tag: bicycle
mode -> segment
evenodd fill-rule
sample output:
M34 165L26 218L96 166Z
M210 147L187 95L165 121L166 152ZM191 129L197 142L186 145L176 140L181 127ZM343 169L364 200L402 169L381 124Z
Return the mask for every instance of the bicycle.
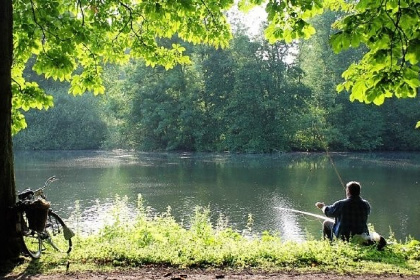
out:
M18 194L18 202L16 203L16 207L20 220L20 231L22 251L35 259L40 258L41 252L45 249L44 242L46 242L59 252L68 253L72 250L72 242L71 238L75 235L71 229L66 226L61 217L50 209L50 203L48 202L44 193L44 189L49 186L52 182L58 180L54 175L46 180L43 187L35 190L27 189L19 193Z

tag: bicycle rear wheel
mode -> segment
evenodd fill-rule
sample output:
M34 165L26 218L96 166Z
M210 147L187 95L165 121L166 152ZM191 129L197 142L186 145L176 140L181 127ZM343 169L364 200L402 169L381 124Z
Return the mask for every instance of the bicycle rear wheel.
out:
M65 253L69 253L72 248L72 244L71 237L75 235L71 231L65 224L61 218L55 213L51 211L49 211L47 219L45 231L47 235L45 241L58 251Z
M41 237L39 232L36 231L29 228L29 224L25 212L22 212L21 221L21 239L22 251L27 254L31 257L35 259L39 258L41 256L42 246L42 237Z

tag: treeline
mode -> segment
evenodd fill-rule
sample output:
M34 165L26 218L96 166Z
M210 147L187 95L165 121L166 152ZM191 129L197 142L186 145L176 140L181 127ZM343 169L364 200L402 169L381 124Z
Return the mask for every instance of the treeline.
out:
M343 70L363 54L363 48L336 55L328 48L329 26L335 15L329 14L317 20L318 32L311 40L293 45L278 43L272 45L261 38L250 38L244 30L238 27L229 49L217 50L208 47L183 44L190 55L192 63L187 66L180 66L168 71L160 67L146 67L142 61L135 61L124 67L107 67L107 94L97 98L87 94L81 97L67 96L67 85L45 81L41 83L54 97L55 107L46 112L28 112L26 116L29 127L14 138L15 149L106 149L120 148L153 151L220 151L243 152L310 151L338 150L344 151L405 150L420 150L419 131L413 128L420 117L419 100L390 100L380 107L350 102L346 94L338 95L335 90Z

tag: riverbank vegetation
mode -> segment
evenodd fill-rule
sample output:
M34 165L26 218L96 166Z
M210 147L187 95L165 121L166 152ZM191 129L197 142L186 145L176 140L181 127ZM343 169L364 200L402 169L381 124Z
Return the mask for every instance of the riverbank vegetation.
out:
M37 273L41 274L89 271L127 269L145 265L167 266L185 268L260 269L264 270L343 273L382 273L407 275L420 273L420 242L413 239L402 241L395 240L392 235L387 238L390 243L383 251L378 251L375 247L361 246L351 243L335 242L331 244L316 237L308 237L305 242L283 241L279 233L271 232L256 233L252 229L252 218L249 216L248 227L243 230L234 229L221 214L213 223L210 208L197 207L192 213L190 221L176 221L170 212L170 207L166 213L153 213L150 207L145 207L140 195L135 211L128 206L126 198L116 198L108 220L99 231L92 233L84 233L80 223L81 216L76 212L69 220L77 233L73 240L73 250L69 255L58 253L48 246L39 261L28 260L16 267L14 272Z
M337 94L335 86L342 81L341 74L351 63L362 57L365 52L363 47L346 51L337 55L327 46L332 23L337 18L334 13L329 12L313 21L318 31L310 40L290 45L279 42L271 44L261 37L251 37L243 26L237 24L230 47L222 50L188 44L174 37L168 44L177 43L185 47L191 59L191 65L178 66L168 71L161 67L152 68L145 66L143 61L133 61L125 67L108 66L106 70L106 95L95 97L88 95L73 97L68 95L68 85L45 80L29 71L25 72L28 78L35 80L55 98L55 107L45 112L33 111L26 113L28 128L14 137L14 149L136 149L146 151L195 151L216 152L225 151L255 153L283 151L323 151L327 149L339 151L405 151L420 150L419 131L414 128L420 117L418 103L411 100L391 99L381 106L369 105L349 101L347 94Z

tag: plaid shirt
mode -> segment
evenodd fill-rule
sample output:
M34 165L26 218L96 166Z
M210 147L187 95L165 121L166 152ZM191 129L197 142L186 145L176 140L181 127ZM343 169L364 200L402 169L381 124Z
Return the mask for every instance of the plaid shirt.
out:
M333 227L333 231L336 237L342 237L347 239L355 234L369 233L367 225L367 220L370 213L370 204L365 200L358 196L337 201L333 205L325 207L324 212L327 217L335 218L335 222Z

